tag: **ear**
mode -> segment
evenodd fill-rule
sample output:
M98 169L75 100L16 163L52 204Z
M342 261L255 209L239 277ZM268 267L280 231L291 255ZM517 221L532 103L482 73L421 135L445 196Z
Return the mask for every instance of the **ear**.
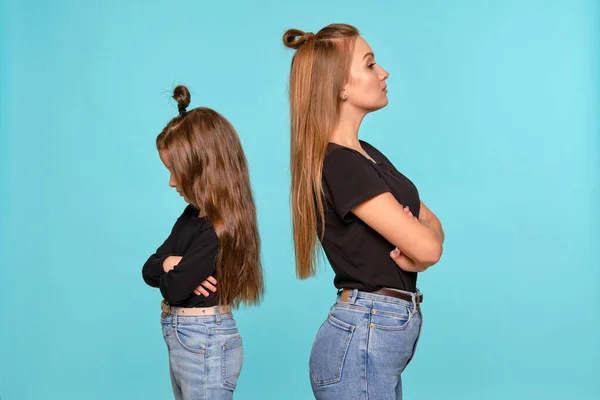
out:
M342 101L346 101L347 100L349 96L348 91L348 84L344 85L340 93L340 97Z

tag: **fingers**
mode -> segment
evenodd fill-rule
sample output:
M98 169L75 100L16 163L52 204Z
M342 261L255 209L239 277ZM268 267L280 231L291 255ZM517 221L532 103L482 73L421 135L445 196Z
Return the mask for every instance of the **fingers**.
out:
M209 276L206 280L201 283L194 291L195 294L199 296L202 295L206 297L210 294L208 290L209 290L213 293L217 291L217 289L215 285L217 284L217 280L213 277Z
M202 295L206 297L207 297L209 296L209 292L200 285L194 291L195 294L199 296Z
M403 211L408 215L414 219L417 220L419 219L413 215L408 206L404 206L406 207L403 207Z
M212 292L216 292L216 287L207 280L206 280L201 283L201 286L205 286L204 287Z
M410 259L403 253L397 248L395 248L391 253L390 251L390 256L394 261L398 267L404 270L408 270L411 271L414 266L414 262Z
M397 248L394 249L394 250L390 252L390 256L394 261L398 267L402 268L403 258L403 253Z

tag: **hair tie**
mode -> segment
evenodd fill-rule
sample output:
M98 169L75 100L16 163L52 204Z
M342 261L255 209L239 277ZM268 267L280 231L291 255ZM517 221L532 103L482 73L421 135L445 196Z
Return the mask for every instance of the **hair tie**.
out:
M186 106L182 104L178 105L178 107L179 115L182 116L186 113Z
M312 32L307 32L303 35L304 39L304 44L308 43L308 41L316 37L316 35Z

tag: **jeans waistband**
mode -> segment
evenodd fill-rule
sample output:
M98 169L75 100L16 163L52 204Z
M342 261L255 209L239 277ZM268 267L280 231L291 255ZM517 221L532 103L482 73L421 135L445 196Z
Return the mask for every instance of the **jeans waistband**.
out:
M409 305L418 306L415 300L417 296L422 293L418 290L418 288L416 292L411 292L398 289L390 288L386 288L386 289L395 291L406 294L414 299L409 301L393 297L380 294L363 291L356 289L351 289L348 299L345 303L354 304L358 300L369 300L374 301L391 303L401 305ZM337 294L337 301L340 301L341 291Z

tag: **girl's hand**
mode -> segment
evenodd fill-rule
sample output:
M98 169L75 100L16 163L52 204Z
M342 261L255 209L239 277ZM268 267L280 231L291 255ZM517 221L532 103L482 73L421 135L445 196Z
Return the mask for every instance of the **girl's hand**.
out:
M195 294L199 296L202 295L206 297L208 297L210 293L207 290L207 289L214 293L218 289L213 285L217 285L217 281L213 276L209 276L206 280L201 283L194 291Z
M182 257L180 256L168 256L163 262L163 269L166 273L170 271L181 261Z

